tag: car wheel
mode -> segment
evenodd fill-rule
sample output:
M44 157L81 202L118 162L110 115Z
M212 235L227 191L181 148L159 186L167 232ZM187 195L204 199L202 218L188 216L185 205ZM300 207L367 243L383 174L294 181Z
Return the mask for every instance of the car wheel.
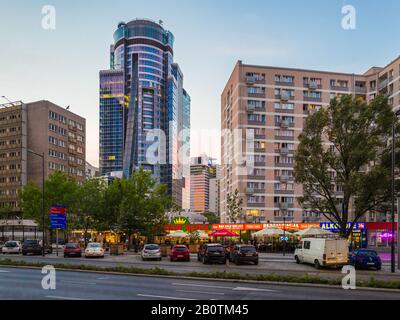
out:
M314 261L314 265L316 269L320 269L321 267L321 266L318 260L317 259Z
M256 265L258 265L259 261L257 260L253 263Z
M159 259L158 257L158 261L161 261L162 260L161 256Z
M296 263L299 264L300 264L300 260L298 256L295 256Z
M23 252L23 255L26 256L28 254L25 252Z
M381 269L381 266L379 266L375 269L378 271L382 270Z

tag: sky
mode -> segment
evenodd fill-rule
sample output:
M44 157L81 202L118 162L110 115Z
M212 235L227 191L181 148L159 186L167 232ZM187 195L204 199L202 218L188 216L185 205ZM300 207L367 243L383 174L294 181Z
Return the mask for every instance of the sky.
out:
M217 136L220 128L220 96L237 60L251 64L362 73L372 66L383 66L400 55L400 42L397 34L400 29L400 0L282 0L278 1L262 0L128 0L0 0L0 97L5 94L9 99L29 102L44 99L49 100L61 106L70 106L70 110L86 118L87 122L87 159L91 164L98 165L99 77L99 70L109 69L109 47L118 22L141 18L146 18L156 21L162 20L164 27L175 35L174 59L180 66L184 74L184 86L192 98L191 122L192 130L191 156L205 153L215 158L220 159L220 140ZM56 11L55 30L42 29L42 8L46 5L53 5ZM347 30L342 28L342 6L351 5L355 8L356 29Z

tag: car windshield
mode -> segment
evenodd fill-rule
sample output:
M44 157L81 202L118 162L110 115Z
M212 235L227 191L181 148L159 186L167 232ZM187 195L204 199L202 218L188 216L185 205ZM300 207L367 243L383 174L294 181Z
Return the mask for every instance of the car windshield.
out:
M367 257L377 257L377 253L374 251L361 251L357 254L360 256Z
M38 241L36 240L27 240L23 243L26 245L37 245L38 243Z
M187 247L179 246L180 247L176 246L178 247L174 247L174 250L179 251L187 251Z
M210 246L209 248L208 246L208 251L211 252L223 252L224 250L225 249L221 246Z
M159 248L159 246L157 245L146 245L144 248L144 249L149 250L158 250Z
M255 247L251 246L248 246L244 247L240 247L240 252L247 253L252 253L256 252Z
M101 247L99 243L91 243L87 246L90 248L100 248Z
M70 249L74 249L80 247L76 244L68 244L67 243L66 248Z
M5 247L16 247L17 245L17 243L15 242L7 242L5 245Z

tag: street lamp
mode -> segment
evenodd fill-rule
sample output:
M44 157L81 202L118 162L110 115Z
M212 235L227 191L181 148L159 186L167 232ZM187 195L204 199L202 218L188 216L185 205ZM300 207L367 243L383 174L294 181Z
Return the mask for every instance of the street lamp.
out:
M400 114L400 110L397 110L395 113L392 126L392 173L391 171L392 177L392 186L391 203L392 201L391 212L392 233L391 242L391 272L395 274L395 136L396 130L397 118ZM398 214L399 216L399 211Z
M283 256L285 256L286 246L286 213L284 213L283 218L283 223L284 221L283 225L284 223L283 230Z
M44 195L45 173L45 163L44 158L45 160L44 152L41 154L37 153L32 150L28 149L27 151L32 154L42 158L42 243L42 256L45 256L45 214Z

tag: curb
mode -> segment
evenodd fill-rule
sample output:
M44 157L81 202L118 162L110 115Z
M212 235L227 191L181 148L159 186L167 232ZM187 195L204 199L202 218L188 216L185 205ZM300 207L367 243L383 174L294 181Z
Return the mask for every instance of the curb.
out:
M135 273L127 273L112 271L87 270L81 269L55 268L60 271L77 272L94 273L101 274L105 274L138 277L166 278L173 279L181 279L197 281L214 281L221 282L240 283L257 284L300 287L328 288L333 289L340 289L345 290L341 287L336 285L330 285L307 283L286 282L266 281L249 280L235 279L224 279L214 278L200 277L196 277L173 275L154 275ZM370 291L377 292L383 292L400 293L400 289L381 288L367 287L358 287L354 290ZM30 266L4 265L0 264L0 266L7 268L36 269L42 269L42 267Z

